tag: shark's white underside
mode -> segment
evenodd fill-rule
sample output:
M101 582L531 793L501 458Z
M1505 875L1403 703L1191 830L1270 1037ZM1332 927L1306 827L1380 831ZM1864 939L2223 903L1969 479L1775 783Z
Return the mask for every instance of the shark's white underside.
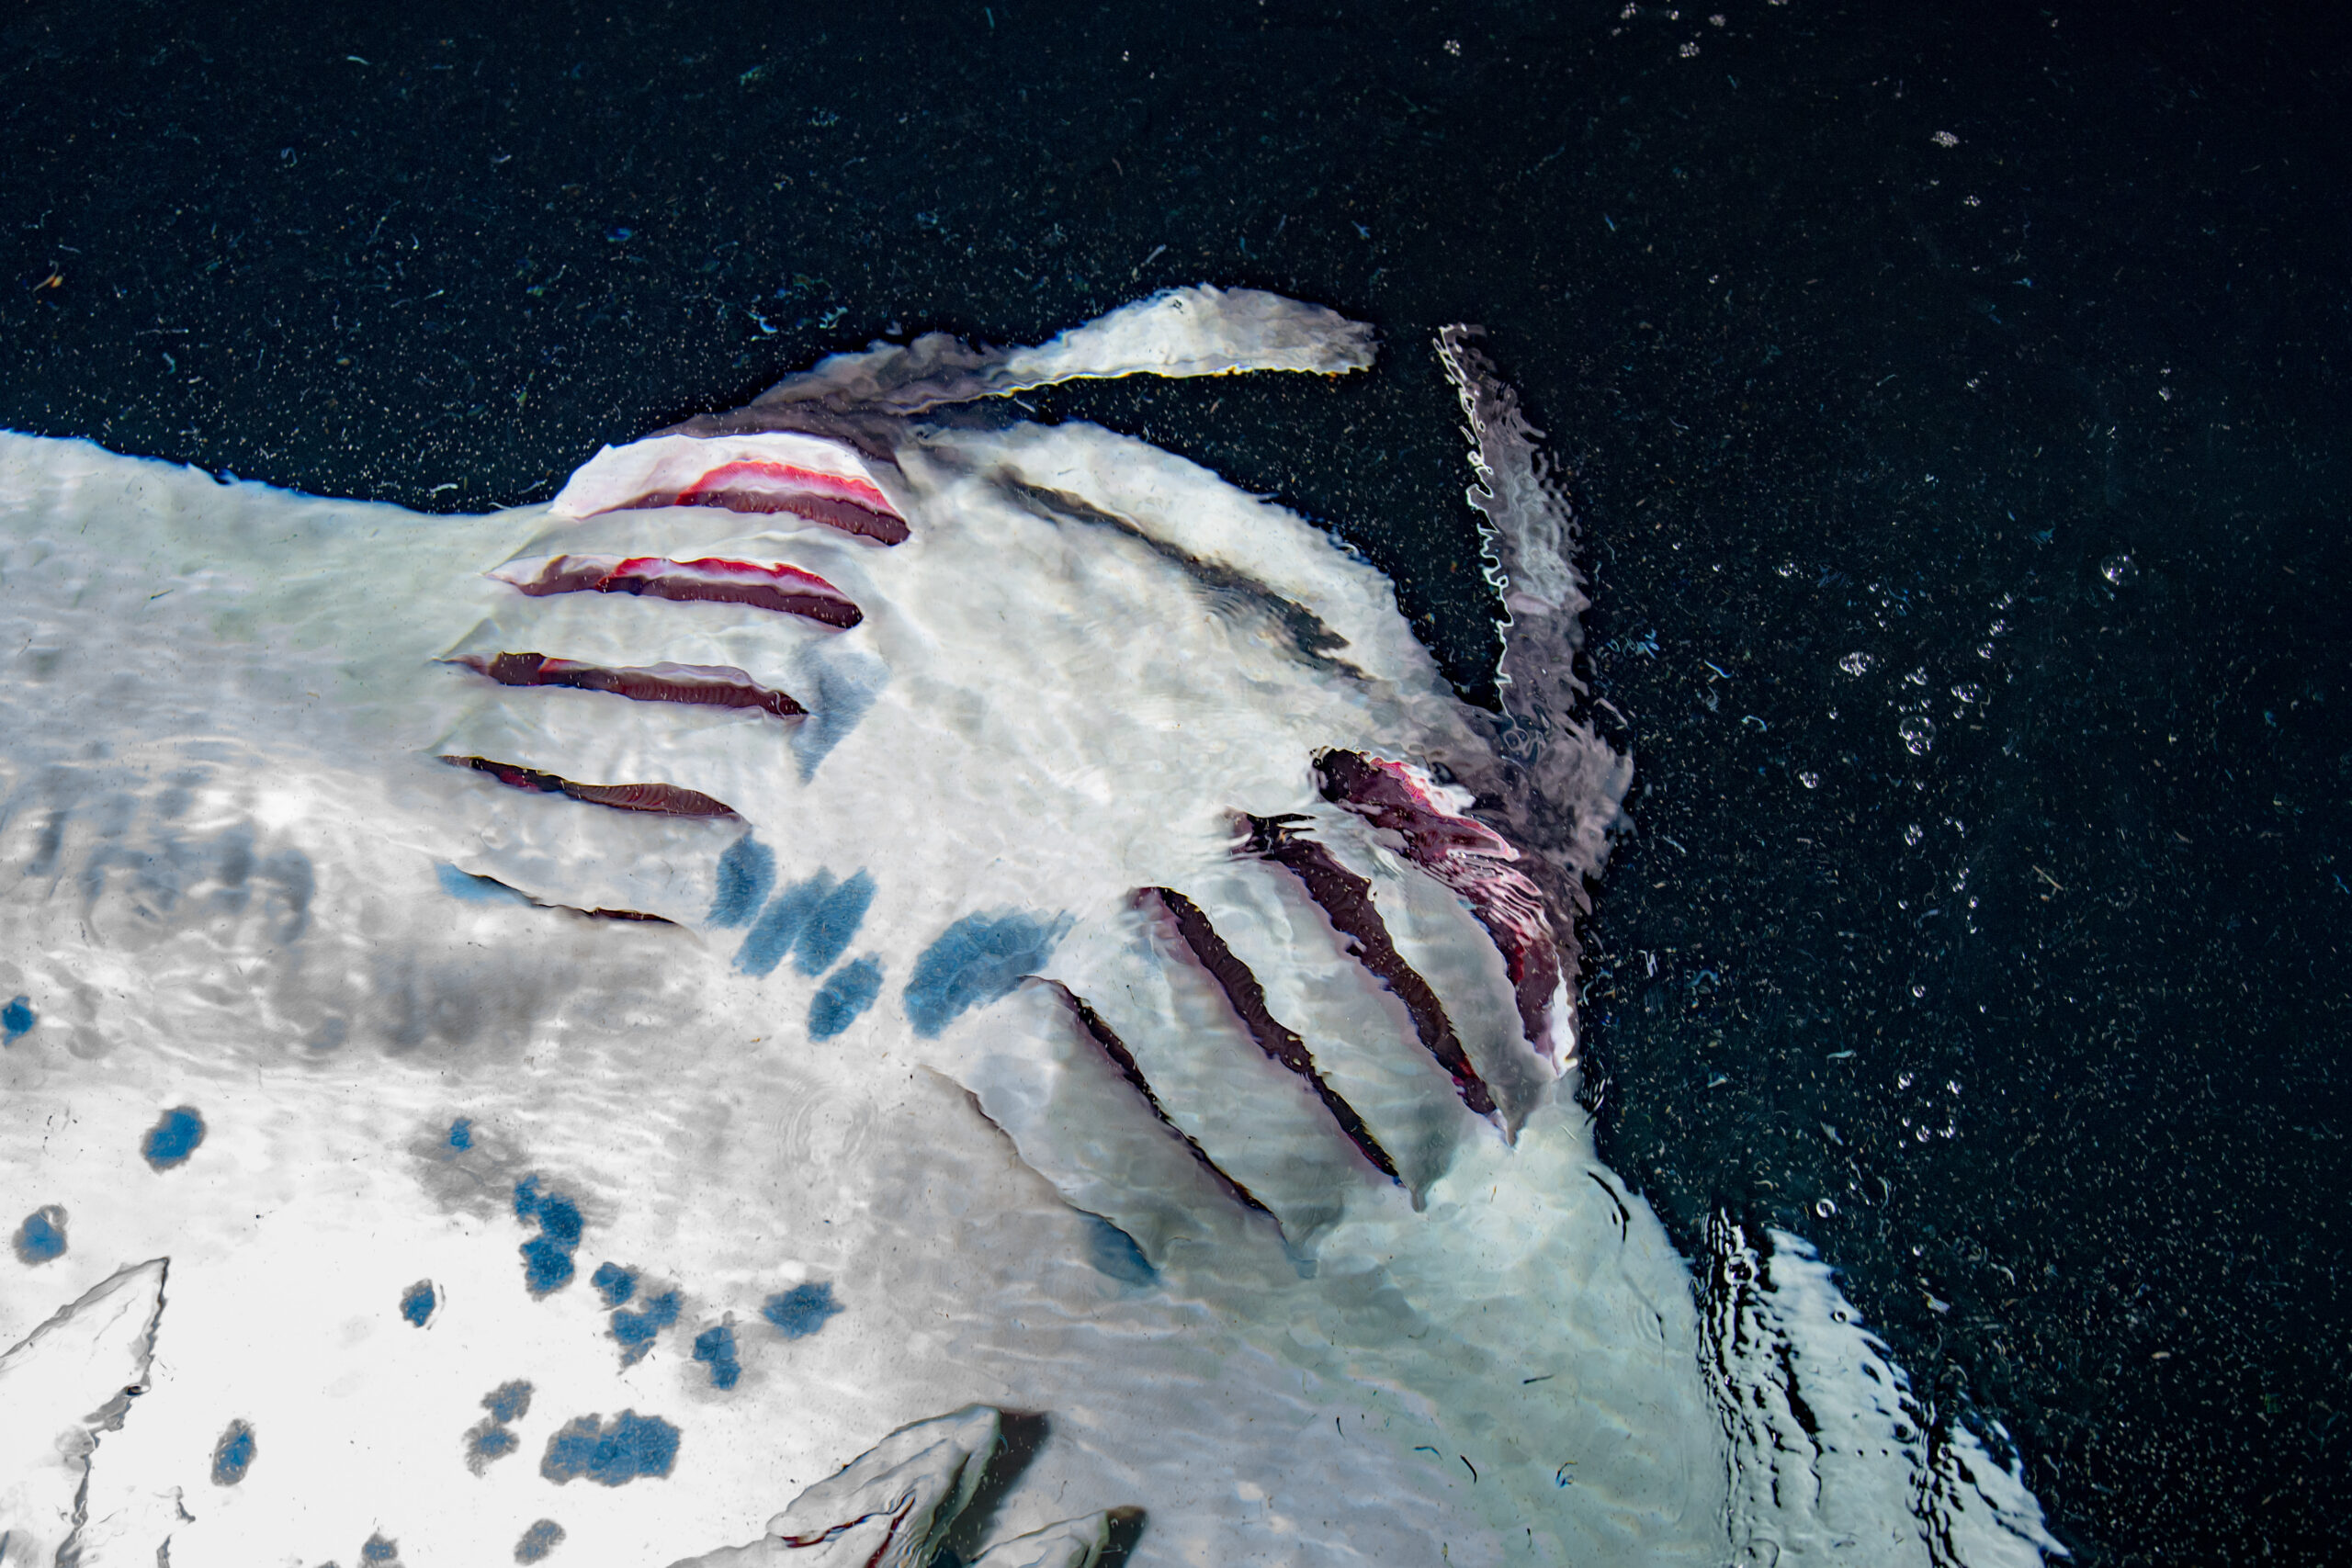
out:
M0 1476L0 1562L49 1562L71 1534L87 1563L350 1563L379 1535L413 1565L501 1562L538 1518L567 1532L552 1561L656 1564L760 1536L778 1509L894 1429L970 1404L1044 1416L1046 1437L994 1517L990 1540L1117 1506L1146 1511L1136 1563L2036 1562L2051 1542L2029 1493L1958 1426L1928 1427L1826 1274L1793 1264L1707 1306L1648 1207L1595 1159L1586 1116L1525 1036L1501 956L1468 908L1316 785L1314 757L1330 747L1464 772L1489 745L1399 617L1386 580L1295 516L1162 451L1091 426L903 427L884 461L841 444L828 471L865 473L910 529L895 548L796 516L688 505L571 517L545 506L454 519L289 494L48 439L0 437L0 998L22 993L40 1021L0 1052L0 1221L62 1205L71 1246L51 1262L0 1261L0 1374L18 1470ZM1252 368L1361 365L1357 329L1195 290L1193 306L1001 360L996 379ZM721 855L748 832L774 856L775 886L865 872L874 897L838 964L877 964L880 997L836 1035L811 1038L818 976L746 963L742 926L713 923ZM1235 813L1289 814L1358 875L1506 1111L1476 1116L1295 878L1236 851ZM561 554L782 561L825 578L865 611L849 631L751 606L586 592L526 598L491 569ZM1136 890L1163 886L1196 903L1398 1167L1390 1182L1251 1036ZM607 667L730 666L817 710L808 719L492 682L447 659L523 649ZM977 914L1035 937L1027 981L944 1020L907 993L944 931ZM541 1473L548 1438L577 1417L630 1411L676 1428L670 1470L612 1486ZM659 781L727 803L735 818L656 817L511 789L441 757L481 757L595 784ZM534 1175L583 1215L575 1280L541 1296L526 1291L515 1184ZM588 1274L609 1259L680 1295L677 1321L627 1365ZM1065 988L1118 1032L1174 1122L1270 1213L1238 1203L1077 1025ZM533 1384L516 1453L469 1471L464 1440L492 1388ZM1788 1368L1829 1379L1849 1433L1809 1434L1786 1416ZM770 1326L762 1304L817 1281L842 1310L803 1338ZM185 1164L151 1169L141 1138L181 1105L207 1126ZM731 1321L741 1377L721 1389L690 1343ZM233 1419L255 1436L242 1480L214 1481L215 1443ZM1344 642L1312 658L1285 604ZM732 436L786 462L812 435ZM420 1280L436 1304L422 1328L399 1310ZM147 1390L106 1412L130 1366Z

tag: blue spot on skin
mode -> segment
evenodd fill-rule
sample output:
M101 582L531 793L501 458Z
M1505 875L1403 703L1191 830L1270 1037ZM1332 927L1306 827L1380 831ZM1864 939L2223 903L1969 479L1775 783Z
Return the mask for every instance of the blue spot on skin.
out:
M856 935L875 895L876 885L866 871L861 870L825 896L808 917L795 943L795 965L802 975L813 977L824 972L839 958Z
M0 1008L0 1034L5 1034L5 1043L11 1044L32 1029L38 1020L27 996L18 995Z
M830 1318L846 1310L835 1302L831 1282L807 1282L768 1299L763 1309L763 1315L788 1339L797 1339L817 1334Z
M543 1296L563 1287L573 1277L574 1268L570 1248L542 1236L523 1245L520 1250L526 1260L526 1286L534 1295Z
M411 1286L401 1296L400 1307L401 1316L413 1325L423 1328L430 1318L437 1303L435 1289L429 1280L423 1280Z
M712 1385L722 1390L731 1390L740 1382L741 1371L732 1323L724 1323L697 1334L693 1343L693 1360L708 1365Z
M207 1130L200 1114L191 1108L182 1107L166 1111L142 1139L141 1153L150 1165L158 1171L175 1168L187 1161L204 1138Z
M394 1562L398 1555L397 1542L384 1537L379 1532L372 1535L360 1550L360 1556L363 1563L385 1564Z
M775 874L774 852L748 835L733 843L721 856L717 866L717 889L707 921L716 928L736 928L749 923L759 910L773 886Z
M637 1278L635 1272L608 1260L600 1265L592 1276L590 1282L598 1292L607 1308L618 1307L629 1300L636 1291Z
M502 1425L520 1419L528 1412L534 1387L529 1382L518 1380L503 1383L483 1397L481 1404L490 1414L492 1419Z
M560 1195L542 1192L540 1186L541 1178L534 1173L516 1185L513 1205L518 1219L538 1222L546 1233L570 1244L576 1244L581 1235L582 1222L575 1205Z
M240 1418L231 1422L216 1443L211 1468L211 1479L214 1484L223 1486L236 1485L243 1479L256 1454L256 1444L252 1427Z
M855 729L888 680L888 667L874 656L827 643L815 643L802 660L801 678L795 687L811 710L796 729L790 741L804 783L810 780L828 753Z
M823 1041L838 1036L869 1008L880 992L883 973L877 958L868 955L841 968L822 985L810 1001L808 1030L812 1040Z
M578 1418L551 1438L539 1472L547 1479L560 1484L581 1476L615 1488L640 1476L667 1477L674 1463L680 1435L677 1427L659 1417L640 1417L632 1409L624 1411L605 1427L594 1414Z
M566 1197L540 1192L538 1176L533 1174L516 1186L514 1202L517 1218L538 1224L542 1235L519 1248L526 1261L526 1283L533 1295L543 1296L569 1283L575 1273L572 1255L582 1238L582 1222L577 1206Z
M534 1295L543 1296L563 1287L573 1277L574 1269L571 1249L543 1236L524 1244L520 1250L526 1261L526 1286Z
M1081 1213L1087 1224L1087 1261L1098 1271L1126 1285L1144 1286L1154 1283L1159 1277L1130 1235L1112 1223L1091 1213Z
M534 1563L544 1560L565 1537L566 1531L553 1520L542 1518L531 1525L517 1542L514 1555L518 1563Z
M460 1117L452 1122L447 1136L447 1145L453 1149L461 1151L469 1150L473 1145L471 1119Z
M647 1298L640 1311L616 1310L611 1315L611 1332L623 1347L622 1365L633 1365L647 1354L659 1332L675 1323L679 1311L679 1297L674 1290Z
M467 1432L467 1463L475 1474L481 1475L489 1463L517 1450L520 1441L507 1427L507 1424L522 1417L529 1408L533 1391L530 1382L518 1380L501 1384L480 1401L490 1416Z
M773 972L798 939L809 919L834 886L831 874L821 872L816 876L779 890L741 945L734 963L739 971L756 976L763 976Z
M47 1205L26 1216L13 1237L15 1254L22 1264L32 1266L50 1261L62 1255L67 1249L65 1209L58 1205Z
M452 864L436 863L435 873L443 891L463 901L478 903L513 902L531 908L531 900L515 889L493 878L465 873Z
M1070 925L1068 915L1047 921L1015 912L968 915L949 926L918 959L905 992L905 1010L919 1036L933 1036L966 1010L1000 999L1043 964Z
M514 1434L503 1427L485 1426L475 1429L470 1435L469 1460L478 1472L484 1464L514 1451L520 1443Z

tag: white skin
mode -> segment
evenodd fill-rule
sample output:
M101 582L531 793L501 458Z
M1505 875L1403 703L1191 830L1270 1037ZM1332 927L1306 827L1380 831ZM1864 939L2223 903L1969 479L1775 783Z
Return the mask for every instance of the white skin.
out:
M440 520L235 486L65 444L0 438L6 647L24 650L6 698L0 992L26 994L40 1021L0 1057L0 1218L62 1204L72 1246L37 1269L1 1263L0 1345L131 1262L170 1258L151 1391L97 1450L87 1540L187 1564L348 1562L379 1532L411 1562L497 1561L537 1518L557 1519L582 1561L657 1563L760 1535L778 1508L892 1429L972 1403L1042 1416L1043 1442L965 1549L1114 1505L1144 1510L1135 1562L1719 1561L1725 1453L1702 1380L1688 1274L1646 1208L1594 1161L1584 1116L1526 1044L1492 941L1455 899L1316 790L1310 762L1327 746L1415 760L1478 745L1377 575L1296 519L1153 448L1083 426L905 435L881 482L912 531L894 548L795 519L690 506L565 520L542 508ZM1235 812L1287 813L1372 883L1390 929L1524 1125L1476 1117L1289 872L1235 853ZM837 1034L811 1038L817 976L740 967L743 930L710 922L719 856L748 830L775 855L775 886L866 873L873 904L832 970L871 959L880 996ZM847 632L761 609L591 592L527 598L489 570L563 552L783 562L825 576L865 612ZM1173 1121L1273 1213L1238 1204L1112 1066L1054 987L1029 981L941 1020L906 992L942 931L976 914L1055 931L1019 967L1084 998L1120 1032ZM525 650L608 666L730 665L821 710L869 705L811 765L807 720L497 684L440 659ZM1403 1184L1374 1171L1297 1078L1267 1058L1136 890L1176 888L1204 911L1396 1161ZM630 1410L679 1432L670 1472L613 1486L540 1473L549 1438L578 1417ZM666 818L507 788L445 755L481 755L592 784L660 781L724 800L737 819ZM533 1174L584 1216L574 1279L537 1297L526 1289L514 1186ZM629 1364L588 1276L609 1259L680 1309ZM1347 673L1304 657L1266 602L1204 583L1178 554L1241 571L1346 637ZM515 1452L469 1472L464 1440L492 1388L533 1383ZM198 1110L207 1135L184 1165L151 1171L140 1139L175 1106ZM797 1284L826 1285L841 1313L788 1338L761 1307ZM210 1479L214 1442L232 1418L251 1424L257 1455L233 1486ZM731 1322L741 1381L722 1390L691 1345ZM398 1310L419 1280L436 1303L421 1329ZM1044 490L1129 522L1129 532L1035 498Z

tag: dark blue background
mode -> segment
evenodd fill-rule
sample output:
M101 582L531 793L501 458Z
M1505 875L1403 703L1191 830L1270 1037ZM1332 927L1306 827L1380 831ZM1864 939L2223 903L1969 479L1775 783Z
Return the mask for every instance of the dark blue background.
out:
M2346 1304L2347 795L2347 217L2345 39L2291 11L1708 0L1670 7L1240 4L1097 6L18 6L0 30L0 423L325 492L467 510L542 497L596 445L745 398L823 351L928 327L1028 341L1162 285L1202 280L1286 289L1376 321L1389 352L1371 379L1081 388L1040 402L1149 434L1332 522L1398 576L1408 613L1469 689L1492 656L1452 405L1426 344L1435 324L1475 319L1575 470L1600 585L1595 675L1630 723L1638 824L1601 898L1590 1032L1606 1151L1690 1243L1714 1207L1814 1236L1933 1400L2006 1419L2063 1534L2095 1563L2327 1561L2352 1498ZM1924 702L1936 737L1915 756L1896 726Z

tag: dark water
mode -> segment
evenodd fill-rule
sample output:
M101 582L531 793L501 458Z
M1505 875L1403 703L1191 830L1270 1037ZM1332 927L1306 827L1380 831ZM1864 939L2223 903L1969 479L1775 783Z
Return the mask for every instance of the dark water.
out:
M1600 906L1592 1036L1606 1151L1690 1242L1716 1207L1813 1236L1935 1399L2005 1419L2064 1538L2097 1564L2335 1560L2352 1476L2346 1300L2352 749L2346 526L2352 318L2344 34L2287 12L1705 1L1694 7L1009 4L936 6L16 6L0 28L0 422L301 488L454 511L541 498L594 446L746 397L822 351L930 327L1028 341L1165 284L1202 280L1283 289L1376 321L1389 353L1374 378L1090 387L1038 400L1155 437L1332 522L1398 576L1408 614L1469 688L1492 658L1452 407L1426 340L1439 322L1474 319L1576 473L1600 586L1594 672L1637 750L1636 819Z

